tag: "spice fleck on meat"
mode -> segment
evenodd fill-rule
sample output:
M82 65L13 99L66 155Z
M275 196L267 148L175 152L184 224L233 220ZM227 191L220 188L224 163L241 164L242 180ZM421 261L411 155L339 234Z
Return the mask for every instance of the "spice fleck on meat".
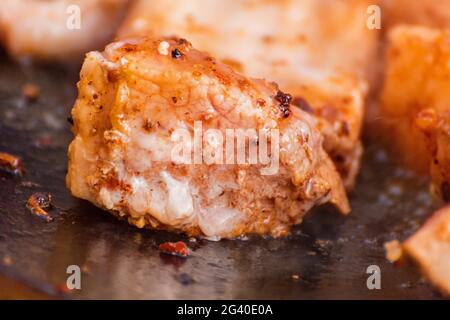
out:
M289 117L290 113L290 111L289 106L292 100L292 96L289 94L283 93L283 92L279 90L276 95L275 98L275 100L279 102L279 109L283 118L285 118Z
M177 59L181 58L182 56L182 54L179 49L175 48L177 49L172 50L171 54L172 58Z
M22 93L24 97L31 101L34 101L38 99L40 94L40 90L38 86L30 83L26 83L22 88Z

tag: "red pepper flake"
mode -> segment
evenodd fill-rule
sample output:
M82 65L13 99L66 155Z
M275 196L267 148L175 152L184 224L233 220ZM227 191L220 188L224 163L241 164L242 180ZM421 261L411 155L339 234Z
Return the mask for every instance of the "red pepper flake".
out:
M182 54L179 49L175 48L176 49L172 50L171 54L172 58L177 59L181 58L182 56Z
M292 96L290 94L286 94L279 90L276 95L275 98L275 100L279 102L279 109L283 118L285 118L289 117L290 113L290 111L289 107L292 100Z
M22 162L21 158L7 153L1 152L0 153L0 169L16 174L22 176L23 174L23 169Z
M175 243L171 242L166 242L159 245L159 249L164 253L176 256L186 258L189 254L189 250L187 246L184 242L180 241L179 241Z
M292 280L297 281L301 279L301 277L297 274L292 274L291 276Z
M40 94L40 89L37 85L29 83L26 83L22 88L22 93L24 97L31 101L34 101L38 99Z
M29 210L35 215L39 217L43 218L48 222L53 220L46 210L43 209L48 208L51 206L52 197L50 193L41 192L37 192L30 196L28 200L26 205Z

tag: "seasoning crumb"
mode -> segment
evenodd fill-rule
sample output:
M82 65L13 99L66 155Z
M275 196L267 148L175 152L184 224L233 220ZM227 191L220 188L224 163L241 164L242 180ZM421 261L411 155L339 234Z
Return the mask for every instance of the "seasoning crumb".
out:
M386 258L392 263L396 262L401 259L403 252L402 247L398 240L393 240L388 242L384 243L384 247L386 251Z
M22 93L24 97L31 101L34 101L38 99L40 95L40 89L37 85L30 83L26 83L22 88Z
M170 53L169 52L168 50L170 46L168 42L166 41L161 41L158 47L158 50L159 54L166 56Z
M292 274L291 278L296 281L300 280L300 276L297 274Z
M181 58L182 56L182 54L179 49L175 48L176 49L172 50L171 54L172 58L177 59Z
M0 169L18 175L22 176L23 174L23 167L21 158L17 156L8 153L2 152L0 152Z
M13 265L12 264L12 260L10 256L7 255L3 257L3 264L7 266Z
M166 242L159 245L159 249L164 253L176 256L186 258L189 254L189 250L185 243L181 241L179 241L175 243L170 242Z
M43 209L49 208L51 205L52 197L50 193L41 192L37 192L30 196L28 200L26 205L27 207L31 212L33 214L44 219L48 222L53 220L51 216Z

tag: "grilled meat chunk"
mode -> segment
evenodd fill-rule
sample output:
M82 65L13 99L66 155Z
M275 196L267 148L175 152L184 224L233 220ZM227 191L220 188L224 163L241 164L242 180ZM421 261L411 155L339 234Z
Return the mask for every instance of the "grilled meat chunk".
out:
M380 119L384 127L383 133L386 144L390 146L402 162L422 173L431 174L433 182L433 191L447 202L450 201L449 185L450 181L450 69L449 65L450 57L450 32L423 27L400 26L393 29L389 35L389 42L387 54L387 63L382 100Z
M185 39L165 38L134 38L109 44L103 53L93 52L88 54L82 68L78 98L72 112L75 137L69 148L69 167L66 184L74 196L88 200L137 226L180 231L195 236L205 236L212 239L237 237L248 233L285 235L291 226L300 222L305 213L315 205L331 201L344 214L350 210L340 176L322 146L323 138L315 118L303 111L290 105L291 97L263 80L252 80L240 75L208 55L196 50ZM277 159L278 167L273 171L267 163L233 160L239 157L238 141L230 149L223 143L231 132L235 132L252 129L259 133L266 133L269 160ZM245 159L249 159L251 145L261 147L264 141L261 137L250 134L245 144ZM180 148L188 151L180 158L173 156ZM203 153L196 153L199 141ZM197 140L200 126L203 138ZM207 155L219 156L213 162Z

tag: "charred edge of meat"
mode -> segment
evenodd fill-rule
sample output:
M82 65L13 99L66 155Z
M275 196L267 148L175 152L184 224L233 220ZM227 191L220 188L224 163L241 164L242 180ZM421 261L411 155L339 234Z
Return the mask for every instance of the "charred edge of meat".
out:
M289 117L290 113L290 111L289 107L292 100L292 96L289 94L283 93L283 92L279 90L276 95L275 98L275 100L279 102L279 109L283 118L285 118Z
M52 197L50 193L42 192L38 192L36 193L35 193L29 197L26 205L27 207L31 212L33 214L48 221L52 221L53 220L47 211L43 210L50 207L51 205Z
M72 116L71 115L67 117L68 124L69 123L72 127L74 125L74 121Z
M21 158L10 154L8 153L0 152L0 169L13 174L21 176L23 175L23 166Z
M301 97L295 97L293 100L292 104L295 106L308 113L313 113L313 109L312 108L306 100Z

